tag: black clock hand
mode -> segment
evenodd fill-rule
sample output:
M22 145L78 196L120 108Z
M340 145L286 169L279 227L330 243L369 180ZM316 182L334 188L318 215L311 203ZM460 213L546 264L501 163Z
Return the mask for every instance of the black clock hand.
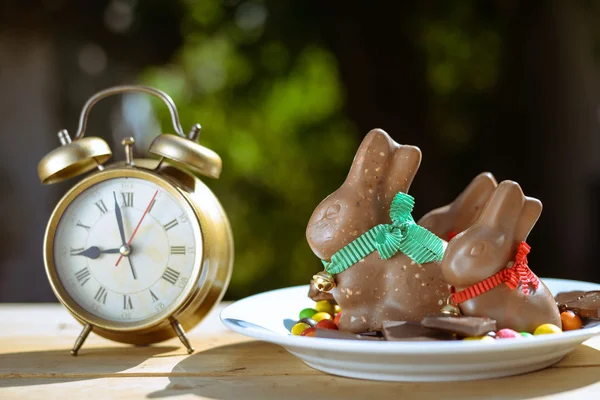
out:
M132 262L131 255L126 256L126 257L129 263L133 276L134 279L137 280L137 275L134 267Z
M134 279L137 280L137 275L130 256L130 249L125 238L122 213L117 200L116 194L113 190L113 195L115 203L115 213L119 230L120 235L122 244L122 248L123 247L127 248L126 259L127 257L129 263L132 274ZM122 255L126 253L121 252Z
M113 249L99 250L101 249L95 246L92 246L87 249L73 255L79 256L83 256L91 259L95 259L99 258L101 254L118 254L120 253L120 249Z
M127 242L125 238L124 228L123 223L123 219L120 207L119 207L116 195L116 194L113 190L113 194L115 203L115 213L119 230L121 241L122 246L126 246Z

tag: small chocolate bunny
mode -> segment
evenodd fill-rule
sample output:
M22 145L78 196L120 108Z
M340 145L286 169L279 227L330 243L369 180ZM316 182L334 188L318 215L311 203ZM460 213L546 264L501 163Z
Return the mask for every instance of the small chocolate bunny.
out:
M417 223L426 228L441 238L448 241L458 234L471 226L477 219L497 186L497 182L491 173L487 172L483 172L477 176L451 204L432 210L421 218Z
M307 239L312 250L320 259L329 260L338 251L378 224L390 224L390 204L398 192L407 192L420 164L421 152L417 147L397 144L383 130L375 129L368 134L360 145L347 178L341 187L321 202L312 215L307 228ZM344 271L335 275L336 287L330 292L343 310L339 329L355 332L380 330L384 320L399 320L419 322L426 314L439 311L449 295L449 285L443 280L438 261L420 265L401 252L384 261L377 252L373 252ZM434 211L423 218L441 231L463 229L469 221L474 221L481 209L487 195L491 194L496 181L488 174L479 176L453 204Z
M473 316L485 316L496 320L498 329L508 328L521 332L532 332L540 325L549 323L561 326L560 316L553 296L547 287L528 269L526 255L529 250L525 240L541 214L542 205L539 200L525 196L517 183L512 181L504 181L496 188L480 216L473 225L455 237L449 243L441 263L442 272L447 282L454 286L456 293L452 295L464 315Z

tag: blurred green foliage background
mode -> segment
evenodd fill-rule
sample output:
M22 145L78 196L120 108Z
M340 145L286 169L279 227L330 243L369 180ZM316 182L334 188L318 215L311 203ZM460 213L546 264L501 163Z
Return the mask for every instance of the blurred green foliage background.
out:
M328 49L313 43L291 49L267 21L275 17L264 2L248 2L235 7L216 1L186 1L184 17L181 23L183 42L167 65L150 68L142 74L141 81L166 91L172 96L178 106L183 121L199 121L203 127L201 143L219 153L223 159L224 171L220 179L209 184L222 202L231 220L236 248L236 261L228 297L239 298L263 290L307 282L320 267L320 261L312 254L305 241L304 230L313 209L328 193L328 189L343 181L359 139L354 126L343 113L344 91L335 57ZM156 107L161 113L162 126L169 126L169 116L162 107Z
M424 159L410 191L416 197L415 217L449 202L481 171L492 171L499 180L516 179L528 195L542 199L545 211L529 239L533 249L529 259L538 275L600 281L594 250L600 246L600 136L598 132L600 121L600 2L595 0L483 1L434 1L204 0L0 0L0 129L8 138L0 148L1 206L0 218L0 287L0 301L55 301L44 273L41 252L45 225L54 206L74 181L41 187L34 165L57 144L54 134L63 127L74 133L83 103L97 91L119 84L140 83L157 87L170 94L178 106L184 130L199 122L203 128L199 142L221 154L224 163L220 180L204 180L221 200L231 219L236 245L235 275L225 298L235 299L265 290L305 283L322 267L305 242L305 226L316 205L343 182L360 139L372 128L384 128L397 142L420 146ZM136 155L142 155L155 134L172 130L165 105L140 95L107 99L96 105L88 123L88 133L108 140L117 160L124 158L119 144L124 136L136 136Z

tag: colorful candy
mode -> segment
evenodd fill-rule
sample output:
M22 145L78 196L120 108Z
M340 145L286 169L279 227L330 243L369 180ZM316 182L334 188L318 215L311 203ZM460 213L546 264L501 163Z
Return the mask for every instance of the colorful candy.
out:
M333 319L332 315L328 313L324 312L318 312L312 316L312 319L316 321L317 323L324 319L331 320Z
M325 319L320 321L319 321L316 326L316 328L329 329L338 330L338 327L333 321Z
M292 335L296 335L297 336L301 335L303 331L309 328L312 328L308 324L300 322L294 325L291 330Z
M306 329L299 335L302 336L311 337L315 337L316 335L316 328L312 327Z
M565 311L560 314L562 325L562 330L564 331L577 330L582 328L582 322L580 317L572 311Z
M339 326L339 322L342 314L341 312L342 311L338 312L335 316L333 320L334 323Z
M322 300L317 302L315 307L317 312L319 313L323 312L332 315L336 314L335 313L335 307L330 301L326 300Z
M533 334L536 336L538 335L549 334L553 334L562 333L562 331L558 326L551 324L543 324L536 328Z
M300 320L299 319L298 323L305 323L309 325L311 327L315 327L317 323L317 321L316 321L311 318L304 318Z
M312 318L313 315L317 313L317 310L316 310L312 308L306 308L299 312L299 319L310 318Z
M335 304L329 300L316 301L315 308L306 308L299 312L299 321L292 327L291 331L292 335L312 337L316 337L317 328L337 331L339 328L339 323L342 315L342 311L339 305ZM474 340L492 342L496 339L521 338L532 338L537 335L561 333L564 331L582 329L582 319L574 312L569 310L561 313L562 330L558 326L551 324L544 324L536 328L533 334L526 332L517 332L511 329L506 328L495 331L488 332L484 335L478 336L468 336L463 338L463 340L474 341Z
M462 340L475 341L483 341L494 342L494 338L490 336L486 335L482 335L484 336L476 336L466 337Z
M496 339L520 338L522 337L519 333L511 329L505 328L496 332Z

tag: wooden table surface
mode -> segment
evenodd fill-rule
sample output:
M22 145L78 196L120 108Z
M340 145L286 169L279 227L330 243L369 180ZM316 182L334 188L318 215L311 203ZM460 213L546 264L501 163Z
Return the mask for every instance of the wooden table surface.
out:
M218 320L218 308L189 335L197 351L189 356L176 339L150 347L132 347L114 343L91 334L77 358L68 353L81 327L61 306L52 304L39 305L0 305L0 399L56 398L61 399L156 399L173 397L179 399L349 399L354 398L391 399L530 399L537 398L560 399L600 399L600 337L589 340L555 366L542 371L508 378L456 383L394 383L365 381L328 375L310 368L278 346L253 340L227 330Z

